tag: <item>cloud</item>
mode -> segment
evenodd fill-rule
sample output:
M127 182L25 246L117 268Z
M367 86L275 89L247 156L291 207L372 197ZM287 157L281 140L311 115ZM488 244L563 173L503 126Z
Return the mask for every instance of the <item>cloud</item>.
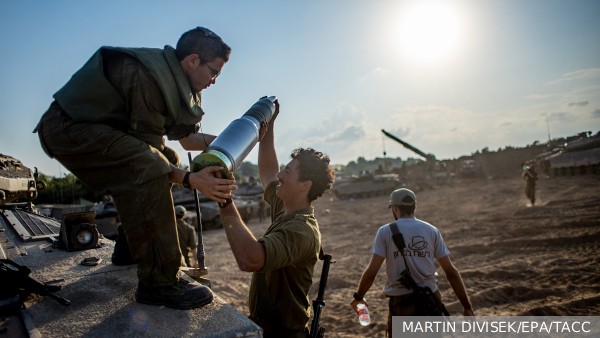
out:
M551 113L545 113L541 114L541 115L546 117L548 121L565 121L572 118L573 117L571 113L565 112L553 112Z
M579 70L564 74L561 78L549 82L548 84L552 85L557 84L564 82L577 80L586 79L600 78L600 68L591 68L587 69Z
M411 128L409 127L404 128L400 127L397 127L392 129L388 129L382 128L387 132L401 139L406 137L411 134Z
M509 126L502 124L511 122L513 118L505 114L490 112L482 113L463 108L433 105L399 108L389 117L389 121L385 124L384 129L395 136L426 153L431 153L440 158L447 158L467 154L488 144L487 138L499 133L504 134ZM391 140L386 140L386 148L388 148L388 154L397 154L402 157L416 157L413 152L405 149Z
M533 100L542 100L551 98L557 95L558 94L528 94L530 95L526 95L526 99Z
M309 146L324 152L330 155L333 163L345 163L356 158L369 146L366 142L369 138L366 131L366 127L369 123L369 118L364 110L348 102L340 102L332 111L323 113L320 120L305 121L305 123L288 127L277 134L277 143L278 149L287 151L300 146Z
M471 111L466 109L434 105L423 105L425 106L408 107L399 109L390 116L390 120L387 125L397 126L394 128L388 127L390 132L397 133L398 138L407 136L422 137L422 133L427 133L429 138L434 134L468 130L472 121L479 120L479 116ZM411 135L414 130L415 134Z
M377 67L363 75L355 79L354 83L359 84L368 83L372 81L377 81L386 76L391 72L387 68Z
M359 126L366 122L367 116L363 110L349 103L343 102L338 104L331 112L325 112L320 115L321 119L317 119L307 120L303 123L299 125L294 125L287 130L285 130L285 134L289 134L294 138L307 138L330 139L337 135L340 135L346 128L353 126Z
M301 146L309 146L329 154L333 163L340 164L355 160L361 156L369 159L382 156L382 150L386 151L388 156L406 158L419 156L412 151L382 134L381 129L386 131L424 152L434 154L438 159L453 158L467 154L486 147L493 149L501 148L509 145L518 146L527 144L547 136L547 121L553 135L568 135L574 130L581 130L581 120L590 117L589 109L586 117L582 116L583 112L555 111L556 107L564 106L598 106L592 97L574 95L567 99L549 104L544 104L505 111L475 111L467 108L438 105L431 105L383 107L370 104L358 104L354 102L341 102L331 110L324 112L312 120L298 125L286 125L286 129L279 129L277 135L277 148L286 151L280 158L287 158L289 150ZM600 107L592 112L593 117L600 118Z
M352 142L362 138L366 135L364 129L360 126L350 126L340 132L332 133L334 134L329 134L325 141L328 142Z
M340 102L334 110L330 113L325 115L323 120L319 122L320 126L319 129L322 131L328 131L331 133L335 133L345 129L349 126L356 126L368 122L368 115L363 109L347 102Z
M598 98L598 94L600 91L600 83L583 84L577 83L571 83L571 85L567 86L560 91L541 93L535 93L524 96L529 100L537 101L543 104L555 106L581 107L596 103ZM598 82L599 78L594 82Z
M585 100L587 101L571 102L570 102L566 105L570 107L573 106L585 106L589 104L589 101Z

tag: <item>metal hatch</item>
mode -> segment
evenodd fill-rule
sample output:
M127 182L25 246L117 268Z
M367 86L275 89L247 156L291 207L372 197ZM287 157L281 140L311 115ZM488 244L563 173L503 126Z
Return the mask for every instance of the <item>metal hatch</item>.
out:
M36 240L59 237L61 222L55 219L32 213L24 210L14 209L5 209L0 211L6 220L23 240Z

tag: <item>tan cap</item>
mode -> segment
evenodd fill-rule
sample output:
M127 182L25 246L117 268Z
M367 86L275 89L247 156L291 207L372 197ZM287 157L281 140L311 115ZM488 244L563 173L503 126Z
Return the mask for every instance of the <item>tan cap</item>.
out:
M415 205L417 201L414 192L408 189L404 188L399 189L395 190L391 193L390 197L389 206L397 205L398 206L411 206Z

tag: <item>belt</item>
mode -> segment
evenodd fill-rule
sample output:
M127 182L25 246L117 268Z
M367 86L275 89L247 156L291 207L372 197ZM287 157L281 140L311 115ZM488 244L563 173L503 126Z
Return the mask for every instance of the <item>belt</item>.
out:
M415 295L414 293L408 293L410 294L406 294L397 296L388 296L389 299L400 302L411 301L414 299Z

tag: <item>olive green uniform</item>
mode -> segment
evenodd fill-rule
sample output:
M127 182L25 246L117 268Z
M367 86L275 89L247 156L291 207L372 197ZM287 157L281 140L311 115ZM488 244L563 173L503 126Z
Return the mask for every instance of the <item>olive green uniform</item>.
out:
M177 219L177 227L180 249L187 266L191 267L189 255L191 249L197 249L197 236L194 227L189 224L182 219Z
M163 135L176 141L196 131L202 116L199 93L192 92L172 47L167 46L163 49L135 48L100 48L90 59L54 96L54 101L36 128L43 148L49 156L55 158L89 187L97 191L110 191L114 198L133 258L138 265L138 277L140 285L150 288L175 284L182 257L178 242L173 202L168 175L178 160L176 153L164 145Z
M284 216L283 202L275 195L277 182L272 182L265 191L264 198L270 205L272 224L258 241L263 244L266 253L265 264L261 271L253 273L249 296L250 318L263 328L266 337L305 337L305 328L309 318L309 305L308 292L312 284L313 269L317 260L320 247L320 233L313 207L300 210L293 215Z
M534 170L528 169L523 173L523 177L526 181L525 192L526 197L531 201L532 205L535 204L536 198L535 194L536 192L536 186L537 174Z

